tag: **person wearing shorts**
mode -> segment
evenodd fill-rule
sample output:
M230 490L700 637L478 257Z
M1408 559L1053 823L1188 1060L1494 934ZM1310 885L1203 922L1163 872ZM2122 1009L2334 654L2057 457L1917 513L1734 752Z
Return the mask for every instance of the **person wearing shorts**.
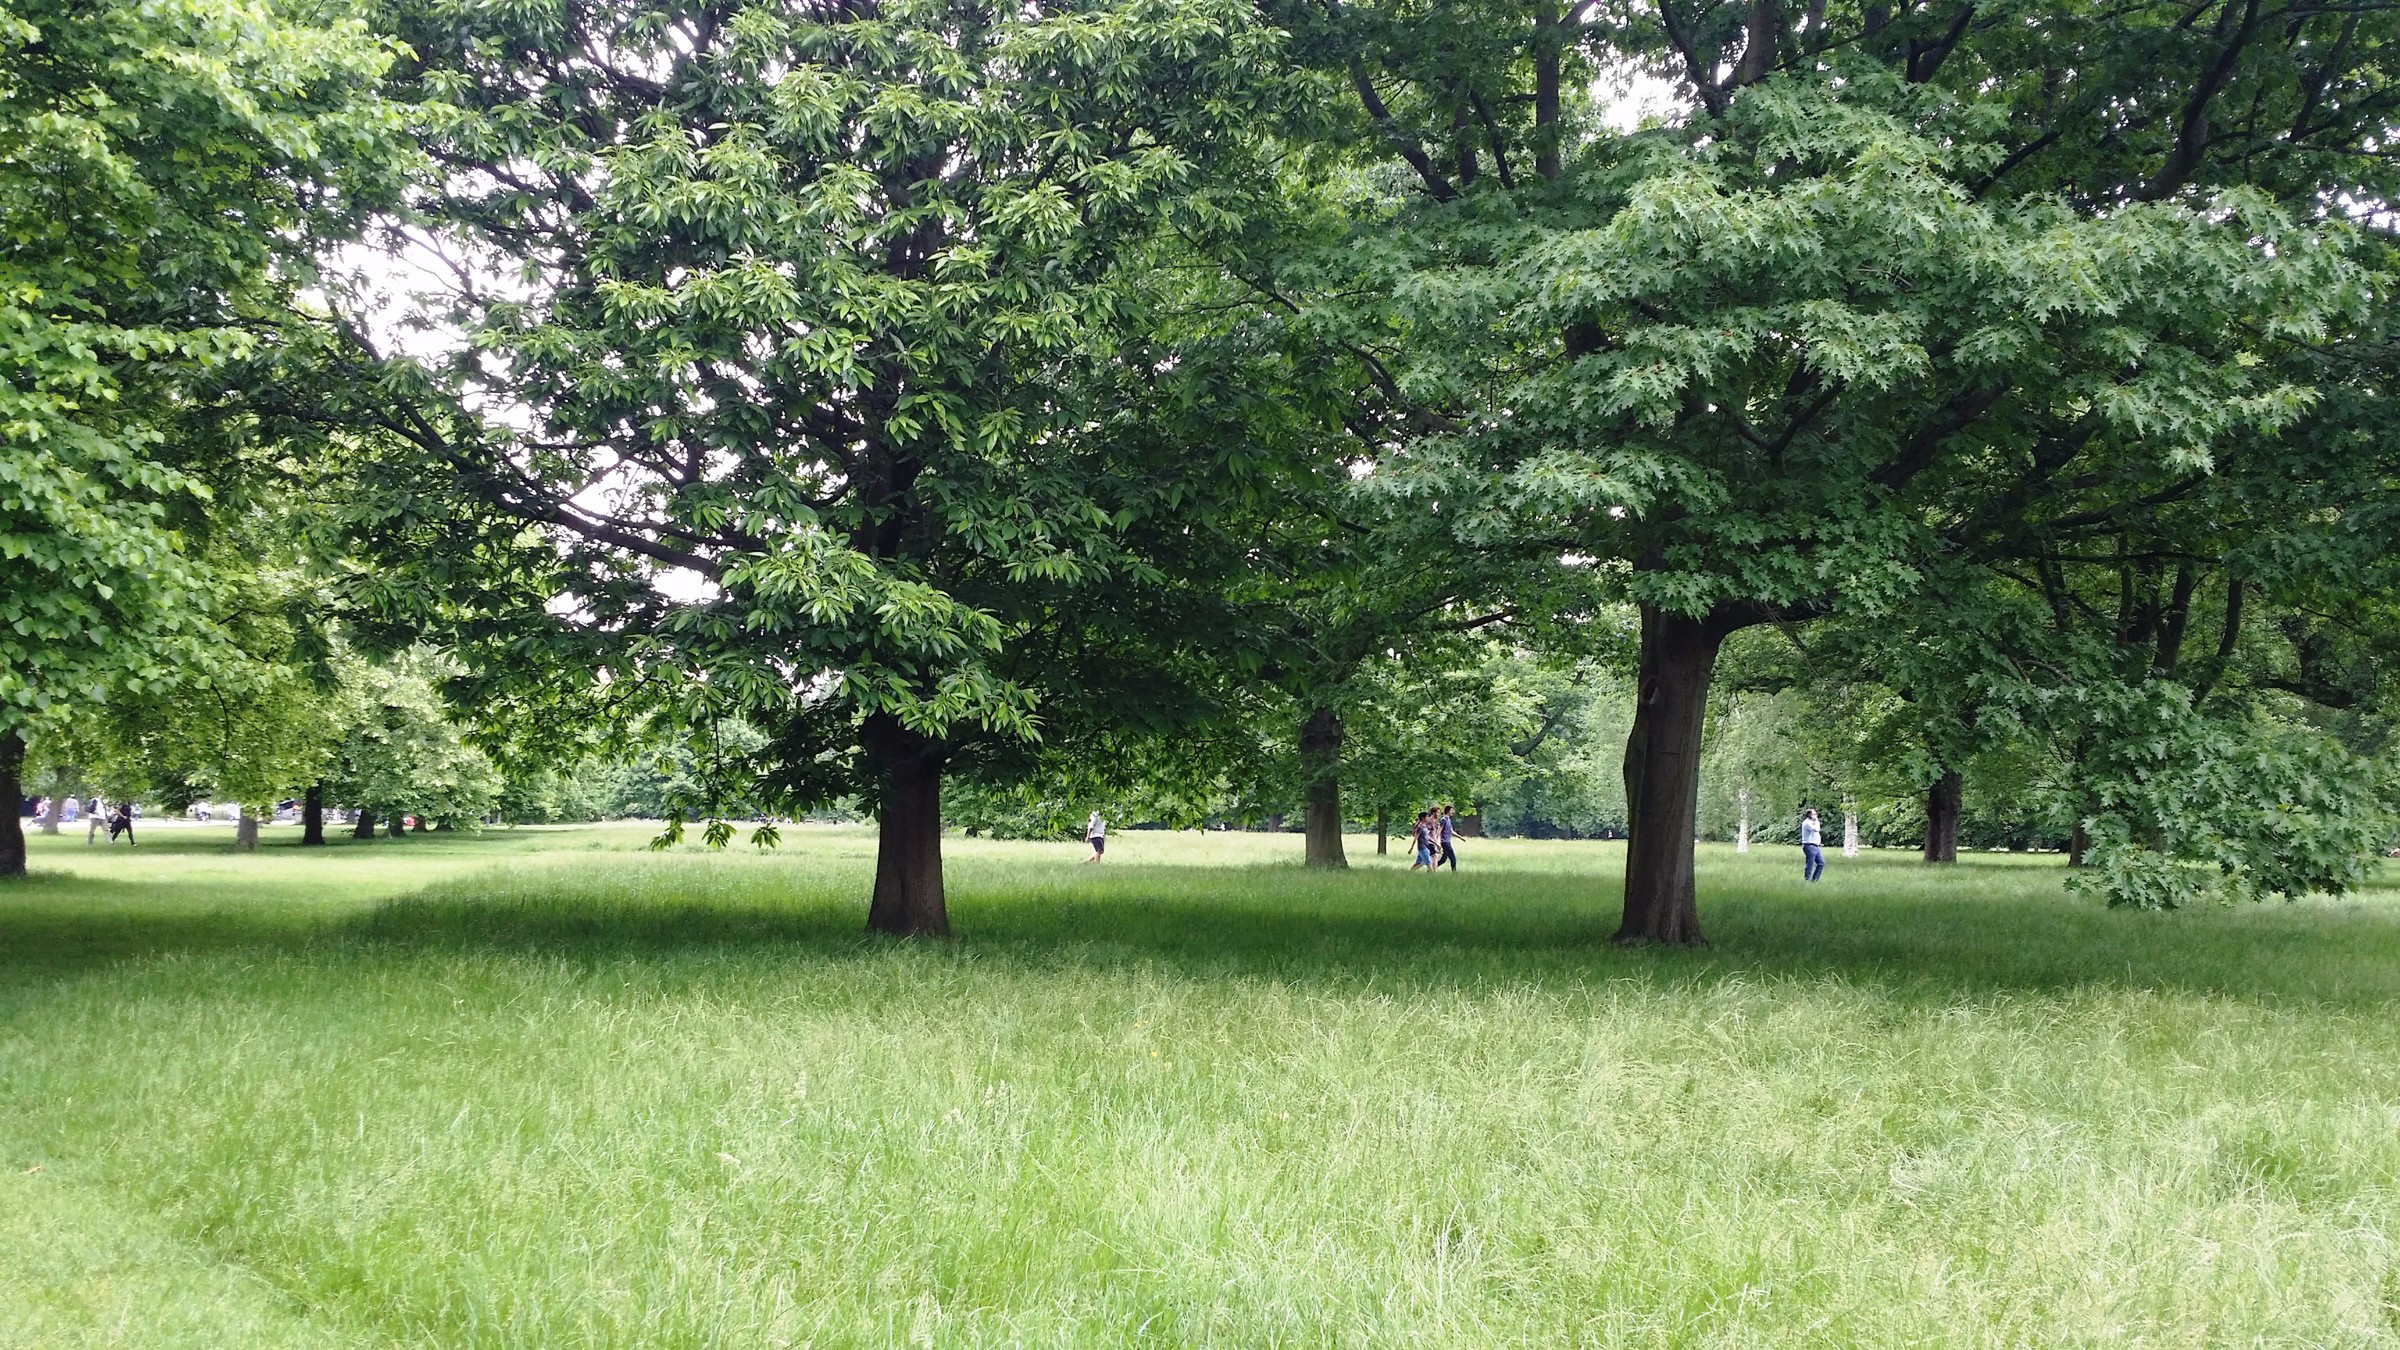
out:
M1086 839L1091 851L1085 862L1096 863L1102 860L1105 850L1105 822L1101 813L1096 810L1089 814L1086 829Z

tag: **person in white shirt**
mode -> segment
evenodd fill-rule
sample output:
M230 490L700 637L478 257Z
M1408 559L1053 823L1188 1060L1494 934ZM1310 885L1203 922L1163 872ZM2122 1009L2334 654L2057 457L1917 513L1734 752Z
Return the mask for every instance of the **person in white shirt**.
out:
M1800 825L1800 840L1804 856L1804 880L1813 883L1821 877L1825 864L1822 848L1822 830L1817 811L1813 807L1804 810Z
M1086 838L1092 853L1084 861L1088 863L1097 863L1102 860L1105 849L1105 824L1102 814L1096 810L1089 814L1086 827Z

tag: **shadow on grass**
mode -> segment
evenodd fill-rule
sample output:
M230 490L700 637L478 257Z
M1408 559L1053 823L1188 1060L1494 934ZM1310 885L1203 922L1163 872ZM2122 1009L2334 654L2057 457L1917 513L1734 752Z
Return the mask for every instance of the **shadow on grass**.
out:
M0 983L22 985L133 957L286 951L339 962L452 951L533 952L601 964L719 962L729 953L780 964L887 960L906 945L938 959L1006 964L1027 971L1120 966L1197 980L1258 979L1362 992L1510 986L1572 991L1617 982L1683 987L1739 979L1833 980L1868 985L1912 1003L2099 987L2205 993L2256 1002L2381 1007L2400 1003L2400 907L2381 889L2368 900L2141 915L2050 894L2022 865L2001 861L1935 876L1895 868L1860 868L1852 889L1811 889L1702 875L1702 918L1715 946L1699 951L1615 948L1616 880L1607 874L1504 870L1436 881L1378 869L1332 877L1279 867L1122 869L1106 877L984 876L962 867L953 883L954 944L900 944L864 934L863 873L806 874L773 867L687 875L628 857L602 868L520 877L481 872L372 906L265 903L237 881L93 881L57 874L17 882L0 917Z
M941 959L1008 964L1028 971L1120 965L1200 980L1261 979L1366 992L1472 987L1587 988L1618 981L1684 987L1734 979L1833 980L1878 986L1896 998L1935 1003L2014 992L2059 993L2087 987L2193 992L2258 1002L2369 1007L2400 1003L2400 908L2385 900L2140 915L2052 895L1956 898L1931 885L1908 895L1702 893L1702 917L1715 945L1702 950L1622 949L1611 944L1617 900L1613 879L1532 873L1497 875L1447 889L1391 876L1307 877L1274 869L1176 869L1173 880L1152 887L1131 876L1104 887L954 887L951 912L962 938L953 943L903 944L863 933L864 902L825 895L654 900L563 894L485 897L440 893L400 898L342 925L336 940L376 949L525 949L604 962L669 961L696 950L771 949L780 961L875 961L902 947L920 947Z

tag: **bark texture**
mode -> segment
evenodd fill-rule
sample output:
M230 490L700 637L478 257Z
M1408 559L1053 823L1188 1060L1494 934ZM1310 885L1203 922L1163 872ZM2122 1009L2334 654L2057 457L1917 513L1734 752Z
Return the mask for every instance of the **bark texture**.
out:
M1376 851L1379 856L1388 855L1389 821L1389 811L1379 811L1376 818Z
M302 846L321 846L327 844L324 829L324 790L321 782L308 787L304 796L302 810L303 835L301 841Z
M1961 777L1957 771L1947 771L1928 789L1927 800L1928 825L1923 848L1923 860L1928 863L1953 864L1957 861L1957 841L1961 802Z
M870 715L862 732L863 744L881 779L877 866L867 926L871 932L904 937L945 937L949 935L941 851L941 785L944 763L941 745L909 730L889 714Z
M1342 814L1339 777L1344 728L1340 716L1329 709L1317 709L1302 724L1299 735L1299 755L1305 783L1305 864L1311 867L1343 868L1347 866L1342 834Z
M395 812L386 822L386 832L388 837L395 839L403 838L406 831L404 815Z
M376 818L373 813L362 808L358 813L352 832L354 839L370 839L374 837L376 829Z
M1707 699L1717 653L1734 624L1717 615L1696 619L1644 605L1641 616L1636 712L1623 759L1629 835L1622 919L1615 942L1702 945L1696 910L1694 852L1700 755Z
M6 803L6 820L0 823L0 877L24 876L27 869L27 855L21 813L23 805L22 774L26 747L22 736L14 730L0 734L0 799Z
M252 806L243 803L239 809L235 847L237 851L254 851L258 848L260 820Z

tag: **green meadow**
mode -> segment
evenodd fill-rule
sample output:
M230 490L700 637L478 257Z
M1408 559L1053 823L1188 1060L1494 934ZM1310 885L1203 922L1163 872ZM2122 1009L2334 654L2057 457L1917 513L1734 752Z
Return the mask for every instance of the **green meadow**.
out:
M1461 875L1418 876L1354 838L1349 874L1304 873L1298 836L1120 833L1104 866L1078 866L1082 845L948 841L955 942L904 945L861 934L872 835L802 826L777 854L648 853L636 827L427 836L233 855L223 833L150 831L137 851L36 837L32 879L0 890L0 1340L13 1346L2345 1346L2400 1345L2400 895L2165 914L2112 912L2063 892L2056 858L1980 856L1938 873L1901 854L1834 860L1824 884L1802 886L1795 850L1702 848L1703 952L1614 949L1617 845L1466 840Z

